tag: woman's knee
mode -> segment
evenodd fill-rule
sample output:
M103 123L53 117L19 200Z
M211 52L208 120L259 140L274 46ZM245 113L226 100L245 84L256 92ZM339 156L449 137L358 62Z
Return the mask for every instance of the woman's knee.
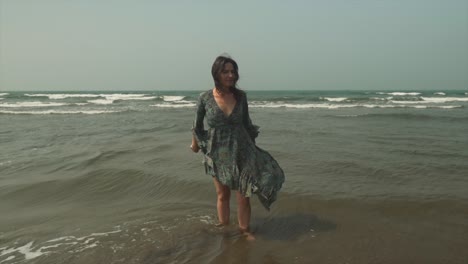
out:
M249 206L250 204L250 198L248 197L246 197L242 195L237 195L237 201L239 205Z
M230 192L229 188L218 188L217 191L217 198L219 201L223 201L223 202L231 200L230 199Z
M226 186L222 184L214 177L213 176L215 187L216 187L217 199L220 201L229 201L231 193L229 187Z

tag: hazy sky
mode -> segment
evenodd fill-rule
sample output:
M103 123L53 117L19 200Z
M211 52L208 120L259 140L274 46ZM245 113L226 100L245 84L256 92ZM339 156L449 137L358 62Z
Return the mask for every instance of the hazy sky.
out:
M289 0L247 1L129 0L0 0L0 91L31 90L205 90L213 86L210 70L215 57L226 51L239 63L241 79L238 85L245 90L296 89L324 90L331 89L413 90L430 89L440 90L453 89L468 89L468 0L315 0L301 1Z

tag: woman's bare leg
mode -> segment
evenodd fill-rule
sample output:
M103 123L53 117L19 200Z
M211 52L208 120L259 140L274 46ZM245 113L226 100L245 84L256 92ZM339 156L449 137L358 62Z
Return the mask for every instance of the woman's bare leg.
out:
M221 225L227 225L229 224L230 212L230 191L229 187L223 185L214 177L213 177L217 195L217 205L218 219Z
M253 240L254 238L249 229L250 229L250 221L251 213L250 198L248 197L244 197L240 192L236 192L238 210L237 215L238 213L238 218L239 228L242 233L246 235L249 240Z
M239 227L242 230L248 230L249 226L250 218L251 213L250 200L248 197L244 197L240 192L236 192L237 203L238 207L237 208L237 212Z

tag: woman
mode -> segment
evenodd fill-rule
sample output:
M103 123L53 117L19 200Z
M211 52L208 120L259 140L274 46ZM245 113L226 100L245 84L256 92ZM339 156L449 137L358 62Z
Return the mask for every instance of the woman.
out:
M230 209L229 203L231 190L235 190L238 206L237 212L239 228L243 234L250 236L249 227L251 211L250 202L251 193L257 194L264 207L269 209L284 181L284 173L277 163L267 152L255 146L255 139L258 135L258 127L253 125L249 115L246 93L236 87L239 76L237 63L231 58L223 56L218 56L213 64L212 71L215 87L201 94L198 100L195 124L192 130L193 134L191 147L192 151L197 152L201 149L204 154L204 162L206 174L212 175L217 194L217 206L218 218L221 225L229 225ZM206 118L209 130L204 130L204 120Z

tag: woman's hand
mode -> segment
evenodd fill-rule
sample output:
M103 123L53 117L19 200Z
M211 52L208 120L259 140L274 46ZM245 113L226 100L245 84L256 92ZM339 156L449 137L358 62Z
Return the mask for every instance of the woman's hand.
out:
M194 153L198 153L200 149L200 148L195 137L196 136L192 136L192 141L190 147L190 148Z
M190 146L190 148L194 153L198 153L200 149L201 148L197 145L199 144L194 144L193 142Z

